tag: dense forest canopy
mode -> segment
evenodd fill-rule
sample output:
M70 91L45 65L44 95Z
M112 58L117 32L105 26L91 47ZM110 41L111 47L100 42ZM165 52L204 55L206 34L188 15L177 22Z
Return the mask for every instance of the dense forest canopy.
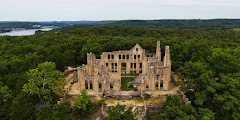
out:
M199 119L205 118L226 119L239 119L240 117L240 63L240 32L226 29L219 29L203 30L193 29L189 30L183 29L151 29L123 27L85 27L66 27L54 32L39 33L31 36L0 36L0 101L0 119L19 119L24 118L33 119L54 115L65 108L65 114L75 113L66 108L70 103L64 103L60 105L54 105L59 97L53 92L48 92L50 88L46 88L47 92L43 89L35 94L27 94L28 88L32 86L29 77L35 72L39 74L37 71L42 69L41 66L48 66L51 71L57 70L59 72L65 70L67 66L71 66L76 67L86 62L86 53L91 52L95 53L97 57L100 57L101 53L105 51L124 50L131 49L137 42L149 53L155 52L157 40L161 41L162 56L164 52L164 46L169 45L172 62L172 70L180 75L186 85L181 89L186 91L187 96L192 102L191 106L176 102L178 109L182 111L181 115L186 115L190 118ZM175 109L171 102L167 102L164 108L166 112L160 113L159 118L172 118L168 113L171 109ZM175 98L168 99L174 101L180 101ZM47 96L40 99L39 95L42 96ZM39 87L34 87L34 90L39 89ZM34 106L43 105L38 108ZM62 76L60 72L57 76ZM36 79L42 79L40 76ZM16 117L21 115L21 118Z
M107 24L103 25L106 26L117 26L128 27L132 27L151 28L177 28L184 29L182 28L194 29L198 28L202 26L208 27L209 29L213 26L216 26L220 28L224 26L227 27L240 27L240 19L163 19L161 20L123 20L114 22Z
M181 19L177 20L171 19L164 19L162 20L126 20L114 22L108 24L106 25L117 26L123 26L136 27L153 28L174 28L190 26L195 26L212 25L224 26L233 27L240 27L240 20L238 19Z

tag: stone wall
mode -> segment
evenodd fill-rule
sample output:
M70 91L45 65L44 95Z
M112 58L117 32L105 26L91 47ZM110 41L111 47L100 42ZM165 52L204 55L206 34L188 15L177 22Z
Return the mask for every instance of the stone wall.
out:
M179 88L178 92L181 94L179 95L182 100L187 104L191 104L191 102L186 96L183 91L182 92Z

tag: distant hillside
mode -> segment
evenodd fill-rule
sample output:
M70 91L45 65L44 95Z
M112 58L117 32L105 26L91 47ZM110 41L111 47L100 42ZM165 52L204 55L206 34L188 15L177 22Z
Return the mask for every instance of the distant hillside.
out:
M14 21L0 21L0 28L22 28L29 29L33 28L33 25L50 26L58 27L62 27L72 25L78 24L89 25L94 25L107 24L112 22L114 21L46 21L30 22Z
M93 25L106 24L111 23L115 21L53 21L51 22L45 22L48 23L55 23L53 24L57 23L61 23L70 25L71 23L72 25L79 24Z
M48 23L34 22L0 22L0 28L22 28L29 29L33 28L34 25L49 26L62 27L67 25L63 23Z
M174 20L168 19L170 20L125 20L113 22L105 25L106 26L118 26L133 27L150 28L185 28L190 27L188 28L203 26L217 26L234 27L240 27L240 19L210 19L206 20L198 19L180 20Z

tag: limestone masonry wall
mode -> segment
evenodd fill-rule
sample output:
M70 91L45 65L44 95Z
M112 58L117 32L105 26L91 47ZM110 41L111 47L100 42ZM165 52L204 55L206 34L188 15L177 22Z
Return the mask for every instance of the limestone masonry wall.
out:
M76 68L69 67L65 72L65 74L69 74L69 76L66 80L67 85L64 87L66 94L79 94L81 90L86 89L89 94L95 96L101 95L105 95L108 93L112 93L112 94L121 92L120 87L121 89L121 74L140 74L131 82L127 85L132 85L137 88L137 92L142 94L139 95L143 96L145 91L149 91L162 90L167 91L170 89L171 71L171 62L169 46L165 46L165 55L163 61L161 61L161 54L160 41L158 41L157 46L156 53L145 53L145 50L137 43L132 49L128 50L122 50L110 52L103 52L100 59L96 59L96 55L91 52L87 54L87 65L83 64L83 65Z

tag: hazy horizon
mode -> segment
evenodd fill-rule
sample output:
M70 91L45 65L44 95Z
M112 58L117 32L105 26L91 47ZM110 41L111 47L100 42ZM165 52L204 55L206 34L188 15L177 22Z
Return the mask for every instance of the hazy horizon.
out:
M20 21L11 20L9 21L0 21L1 22L58 22L71 21L69 22L73 21L71 22L78 21L94 21L92 22L97 21L122 21L120 20L64 20L62 21L58 20L40 21L42 20L34 21L24 21L18 20ZM224 19L240 19L240 18L217 18L203 19L205 18L194 19L188 18L190 19L121 19L124 20L209 20Z
M148 20L171 19L240 19L240 14L237 12L240 11L240 1L236 0L170 0L166 1L162 0L112 0L83 0L43 0L39 1L27 0L1 0L0 9L0 21L94 21L117 20Z

